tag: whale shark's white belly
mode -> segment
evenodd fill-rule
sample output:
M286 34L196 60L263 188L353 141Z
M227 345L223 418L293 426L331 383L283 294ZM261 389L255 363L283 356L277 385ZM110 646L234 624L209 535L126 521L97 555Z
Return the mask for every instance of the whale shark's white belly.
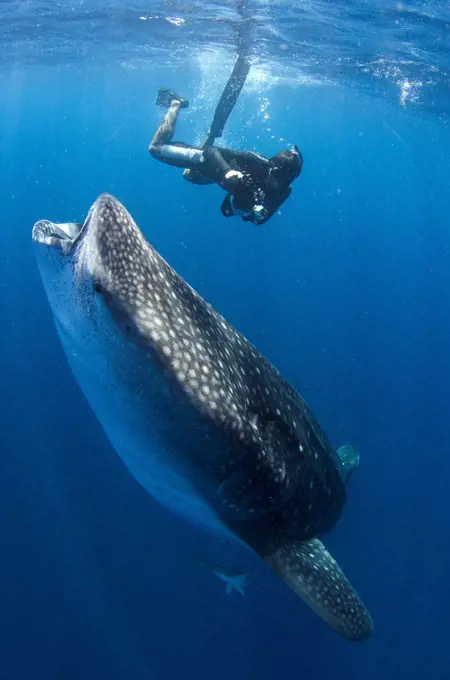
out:
M166 437L169 427L183 427L183 423L167 421L173 398L165 376L142 363L142 357L112 329L106 336L108 340L99 346L87 327L83 328L71 322L68 328L57 320L58 332L71 367L80 387L101 424L109 440L132 475L154 499L180 516L212 532L233 536L219 519L211 507L199 494L187 476L178 469L177 461L183 452L170 450ZM185 437L193 437L193 432L190 428Z

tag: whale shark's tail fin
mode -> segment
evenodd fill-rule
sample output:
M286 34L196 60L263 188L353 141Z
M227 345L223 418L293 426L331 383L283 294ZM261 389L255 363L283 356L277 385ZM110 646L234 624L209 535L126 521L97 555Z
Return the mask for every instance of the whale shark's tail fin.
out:
M350 477L359 465L360 456L357 450L353 447L349 445L342 445L337 451L341 464L341 472L344 483L347 483Z
M313 539L308 541L298 542L293 545L280 548L271 556L265 558L266 563L271 566L283 581L288 585L324 620L339 633L350 640L359 641L369 637L373 629L373 623L370 615L357 594L334 559L318 539Z

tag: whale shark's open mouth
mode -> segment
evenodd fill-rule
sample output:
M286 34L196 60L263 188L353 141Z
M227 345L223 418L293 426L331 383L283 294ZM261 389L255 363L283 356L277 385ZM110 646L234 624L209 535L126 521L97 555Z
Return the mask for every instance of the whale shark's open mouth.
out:
M54 223L48 220L41 220L35 223L32 232L32 237L33 241L41 243L48 246L60 248L64 254L68 253L78 239L83 229L83 223Z

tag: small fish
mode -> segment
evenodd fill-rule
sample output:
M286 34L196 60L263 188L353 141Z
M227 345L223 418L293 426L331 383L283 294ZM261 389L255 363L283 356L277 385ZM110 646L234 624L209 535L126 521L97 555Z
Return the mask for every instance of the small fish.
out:
M244 596L244 588L247 582L247 574L239 570L237 570L223 566L217 565L213 567L213 573L226 584L226 591L227 595L231 594L233 590L234 590Z

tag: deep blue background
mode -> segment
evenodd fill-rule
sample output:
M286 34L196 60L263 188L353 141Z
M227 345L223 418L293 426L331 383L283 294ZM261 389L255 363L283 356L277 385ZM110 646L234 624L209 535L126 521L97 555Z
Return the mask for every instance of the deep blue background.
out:
M233 679L288 677L343 678L347 680L448 679L450 656L448 645L450 587L449 512L450 282L448 216L450 136L445 123L376 101L326 88L271 89L270 128L258 114L257 95L246 95L231 119L226 142L270 154L278 151L278 138L298 143L305 156L304 172L283 212L262 229L220 217L221 191L216 187L199 188L182 181L180 171L159 165L145 151L161 113L153 105L156 88L167 83L193 98L192 111L184 112L177 137L191 141L205 130L211 110L195 109L196 77L190 73L29 68L2 74L0 96L0 388L0 680L162 678ZM190 283L273 360L309 402L335 445L350 441L361 450L361 467L352 479L345 516L326 542L374 614L376 629L372 639L358 646L342 640L317 618L250 553L215 544L162 509L133 480L111 448L72 377L57 338L32 253L31 228L36 219L83 220L92 201L105 190L123 200L150 241ZM227 596L222 583L201 563L207 559L242 565L250 572L246 596ZM240 130L240 117L250 123Z

